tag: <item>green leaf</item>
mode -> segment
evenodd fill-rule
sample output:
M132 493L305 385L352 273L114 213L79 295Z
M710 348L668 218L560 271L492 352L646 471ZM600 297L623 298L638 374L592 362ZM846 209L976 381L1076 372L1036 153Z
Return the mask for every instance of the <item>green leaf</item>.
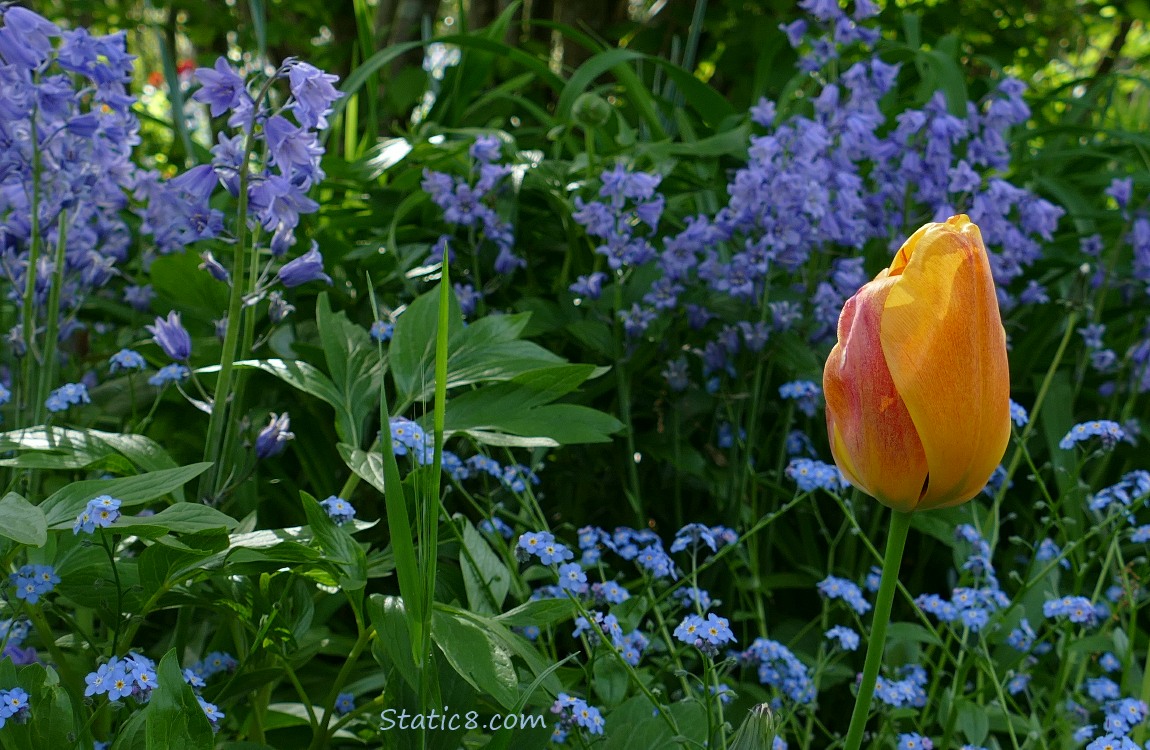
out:
M331 379L341 399L336 415L344 420L337 419L337 431L342 441L359 446L366 420L376 410L382 378L382 365L378 357L377 348L366 329L351 322L344 312L333 313L326 292L320 295L317 304L317 324Z
M531 342L518 339L529 320L529 313L486 317L464 328L457 301L453 293L449 298L448 328L449 340L446 387L453 388L485 382L509 380L526 372L563 364L566 360ZM432 367L438 323L438 287L420 296L399 316L389 351L389 362L398 393L397 412L414 403L430 400L434 389Z
M617 705L622 702L626 695L629 681L628 673L613 655L602 654L594 663L592 683L596 694L608 705Z
M483 614L495 615L500 612L510 587L511 573L501 559L492 549L484 537L465 516L457 516L455 520L462 525L463 546L460 556L460 561L465 588L471 610Z
M445 431L450 434L465 432L480 441L487 432L508 433L525 437L545 437L559 444L608 441L610 434L622 428L622 424L609 415L580 405L549 403L572 391L589 378L600 375L605 370L591 365L574 365L568 364L537 369L517 375L508 382L491 385L459 395L451 401L445 420Z
M926 644L942 647L942 642L933 634L919 623L903 622L895 622L888 626L887 640L892 643L902 642Z
M176 747L185 750L211 750L214 746L214 734L210 723L190 686L184 681L175 648L165 654L156 669L157 681L146 709L146 741L148 750L169 750Z
M84 468L113 454L119 454L144 471L172 468L178 466L158 443L142 435L125 434L88 430L78 430L59 427L33 427L0 434L0 452L15 451L34 455L23 455L15 459L0 459L0 465L33 468Z
M47 540L47 525L43 509L33 505L17 493L9 493L0 500L0 535L11 539L17 543L37 547L43 546Z
M535 625L542 627L573 618L577 610L575 603L569 599L541 599L533 601L529 601L497 616L496 620L509 627Z
M372 645L373 654L380 665L384 667L394 666L401 676L414 691L419 691L418 668L413 658L412 642L404 602L400 597L372 594L368 601L368 613L378 635Z
M217 509L197 503L177 503L151 516L122 516L110 527L115 531L127 535L136 535L146 537L154 537L168 533L191 534L213 530L229 532L238 527L238 521Z
M481 627L473 621L446 609L437 607L432 613L432 633L434 641L455 671L480 693L489 695L505 709L511 710L516 705L518 697L518 681L508 650L489 630Z
M552 404L501 415L485 414L487 420L475 425L459 424L454 421L452 409L448 409L449 433L464 432L479 440L484 431L493 431L528 437L541 437L549 439L560 445L605 442L609 442L612 434L623 428L622 423L612 416L588 407L569 404ZM474 393L482 393L484 389Z
M154 471L137 476L106 480L90 480L71 483L54 493L40 504L50 528L69 528L89 500L105 493L121 500L121 510L142 505L174 492L189 481L205 471L212 464L205 462L176 468Z
M960 698L956 700L957 718L957 727L966 737L969 742L975 745L982 745L989 732L989 719L984 707L966 699Z
M346 530L333 521L314 498L305 492L301 492L301 498L306 516L315 541L323 549L326 559L335 564L341 572L339 586L346 591L355 591L361 589L366 585L367 575L367 565L365 552Z
M438 285L434 289L416 298L397 319L394 327L393 336L388 349L391 373L396 385L399 404L412 403L418 399L417 394L431 394L433 387L431 372L438 324ZM462 316L455 296L450 296L451 311L448 320L448 336L453 340L462 326Z

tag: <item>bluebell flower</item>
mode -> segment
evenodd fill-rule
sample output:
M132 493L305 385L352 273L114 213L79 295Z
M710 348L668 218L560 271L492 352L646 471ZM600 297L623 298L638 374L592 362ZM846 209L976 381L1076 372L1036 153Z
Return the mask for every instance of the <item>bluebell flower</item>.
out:
M686 390L690 384L688 363L685 357L680 356L672 360L668 360L661 374L666 381L671 390L675 392L681 392Z
M1133 181L1131 177L1125 178L1113 178L1109 186L1104 193L1114 199L1120 209L1124 209L1129 205L1133 191Z
M141 370L146 367L146 363L143 357L137 352L133 350L124 348L112 355L109 359L109 366L110 372L116 372L120 370Z
M318 243L313 241L310 250L303 255L287 263L279 269L277 276L286 288L291 288L314 281L323 281L330 285L333 280L323 271L323 259L318 249Z
M337 526L354 520L356 512L353 506L347 501L342 498L332 495L318 503Z
M290 432L290 417L287 411L281 414L272 413L269 418L269 423L258 432L255 443L255 450L257 458L262 460L281 454L287 448L287 442L295 437L294 433Z
M246 99L250 101L250 97L247 93L244 81L229 64L225 57L219 56L213 68L199 68L194 71L195 78L201 83L201 88L194 93L192 99L209 105L211 117L216 117L236 108Z
M214 280L224 283L230 283L230 275L228 271L214 256L210 251L204 251L200 253L201 260L201 264L197 267L201 270L206 270Z
M469 155L477 161L488 164L496 162L501 158L501 143L499 138L494 135L478 135L469 149Z
M841 649L848 651L856 651L860 643L860 638L858 634L850 628L843 626L834 626L824 634L827 639L836 642Z
M591 274L579 276L575 282L569 286L569 291L574 294L580 297L585 297L594 300L598 299L601 294L603 284L607 278L607 274L600 272L595 272Z
M1117 441L1125 439L1126 433L1118 423L1108 420L1096 420L1077 424L1072 427L1068 433L1060 440L1059 447L1065 450L1073 448L1076 443L1085 441L1092 437L1099 437L1103 447L1108 450L1114 447Z
M3 9L2 14L4 24L0 31L0 54L7 63L30 70L38 68L46 61L53 51L50 39L61 36L59 27L32 11L18 6L10 6Z
M190 357L192 346L190 335L181 323L180 313L171 310L166 320L157 316L154 324L146 327L148 331L152 333L154 341L164 352L170 358L178 362L186 362Z
M293 99L291 106L299 122L306 128L326 129L329 123L326 117L331 112L332 104L345 94L335 89L334 85L340 78L336 75L327 73L305 62L294 60L287 65L289 88Z

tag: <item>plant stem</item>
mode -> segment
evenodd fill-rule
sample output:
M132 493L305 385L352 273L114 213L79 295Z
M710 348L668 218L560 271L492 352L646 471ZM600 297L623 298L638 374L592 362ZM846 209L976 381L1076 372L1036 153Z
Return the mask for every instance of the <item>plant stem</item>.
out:
M898 582L898 576L910 523L911 514L892 511L879 590L877 595L862 679L857 696L846 741L846 750L860 750L863 735L884 651L886 630L889 622L895 588Z

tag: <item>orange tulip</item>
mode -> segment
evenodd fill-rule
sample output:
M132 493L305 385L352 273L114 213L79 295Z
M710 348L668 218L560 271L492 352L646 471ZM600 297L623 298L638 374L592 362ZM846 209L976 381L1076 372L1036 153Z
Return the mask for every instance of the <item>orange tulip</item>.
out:
M828 357L823 378L828 429L834 461L852 484L894 510L905 512L952 506L968 501L982 490L1003 456L1010 435L1008 359L996 292L980 231L964 214L942 223L927 223L908 239L889 266L845 303L838 325L838 342Z

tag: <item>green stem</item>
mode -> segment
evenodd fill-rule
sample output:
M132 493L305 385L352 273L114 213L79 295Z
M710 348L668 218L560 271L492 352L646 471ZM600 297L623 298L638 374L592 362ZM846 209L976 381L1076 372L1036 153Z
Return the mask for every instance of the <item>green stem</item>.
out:
M884 651L886 631L889 619L912 514L892 511L880 585L875 604L875 608L865 661L863 675L856 700L846 740L846 750L859 750L861 744Z
M619 313L622 308L622 280L616 276L614 287L614 318L612 322L615 330L614 342L615 350L615 369L619 401L620 418L624 425L627 454L624 461L628 477L629 490L625 493L634 512L638 528L644 528L645 523L636 458L636 446L632 416L632 407L629 381L624 363L624 333L619 322Z
M248 251L248 229L247 224L248 206L249 166L255 146L255 115L275 78L269 79L255 99L252 118L245 134L243 153L239 170L236 234L232 267L232 284L228 307L227 324L221 354L220 368L213 399L203 460L214 464L203 476L200 487L200 496L214 498L226 478L226 468L221 464L224 458L223 445L224 432L232 389L233 369L240 348L241 318L244 298L247 291L247 270L245 262Z
M44 419L44 404L36 399L39 390L33 387L39 369L36 360L35 334L36 330L35 292L38 264L42 240L39 214L42 164L37 127L37 110L34 109L31 121L32 163L30 206L30 241L22 303L22 333L25 347L22 404L24 411L19 412L26 418L30 411L31 419L19 423L20 427L43 424Z
M59 317L61 292L63 284L67 230L66 211L61 211L58 224L58 235L53 264L53 272L46 312L46 330L44 342L42 366L39 375L36 393L36 403L42 406L47 401L52 385L55 381L58 355ZM53 433L50 428L46 431L50 446L53 441Z

